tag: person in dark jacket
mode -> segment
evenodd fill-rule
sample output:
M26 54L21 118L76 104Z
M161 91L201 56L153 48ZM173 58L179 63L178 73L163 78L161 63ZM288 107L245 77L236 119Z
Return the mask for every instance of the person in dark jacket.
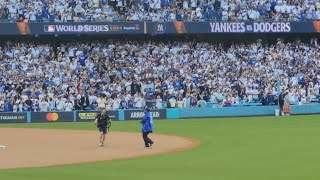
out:
M104 146L105 139L107 132L107 128L111 122L111 118L109 117L107 112L106 109L102 109L101 113L96 116L95 120L95 124L97 127L100 133L100 137L99 146Z
M81 102L82 110L85 110L89 105L89 99L87 95L86 94L82 94L84 95L81 97Z
M33 106L33 103L31 99L30 98L29 96L28 99L25 101L25 105L26 103L28 107L28 111L31 111Z
M151 114L150 115L150 110L151 109L147 108L145 110L145 115L141 118L142 130L143 139L145 144L145 148L149 148L155 143L147 136L151 133L153 133L153 118Z
M265 93L264 93L261 99L262 106L266 106L269 105L268 100L268 98Z
M75 99L75 110L81 110L81 100L79 99Z
M280 93L279 99L280 111L280 116L283 112L284 100L285 94L285 90L281 90L283 91Z

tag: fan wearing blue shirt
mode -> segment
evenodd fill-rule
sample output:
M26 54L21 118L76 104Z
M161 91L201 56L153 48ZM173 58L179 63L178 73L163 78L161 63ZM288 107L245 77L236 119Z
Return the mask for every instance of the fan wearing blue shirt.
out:
M145 144L145 148L150 148L154 143L148 136L149 134L153 132L153 118L151 114L150 115L150 110L151 109L147 108L145 110L145 115L141 118L142 130L143 139Z

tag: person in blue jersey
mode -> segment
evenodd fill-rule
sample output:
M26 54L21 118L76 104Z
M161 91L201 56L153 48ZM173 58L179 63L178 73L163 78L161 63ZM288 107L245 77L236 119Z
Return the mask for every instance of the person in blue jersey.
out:
M145 148L150 148L154 143L148 136L149 134L153 132L153 118L151 114L150 115L150 110L151 109L147 108L145 110L145 115L141 118L142 130L143 139L145 144Z

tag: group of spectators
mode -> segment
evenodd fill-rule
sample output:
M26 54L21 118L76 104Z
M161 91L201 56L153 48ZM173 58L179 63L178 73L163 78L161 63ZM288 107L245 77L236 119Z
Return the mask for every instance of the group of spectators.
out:
M103 21L130 21L134 20L157 21L172 21L176 20L195 21L215 20L230 21L251 21L266 20L281 21L279 20L293 21L320 20L320 4L319 0L0 0L0 19L13 22L18 21L36 21L40 22L44 21L59 22Z
M148 106L152 108L199 107L206 107L209 103L227 107L240 104L257 103L264 105L274 105L278 103L278 92L282 91L287 92L291 103L298 104L306 104L319 97L320 81L320 46L309 43L284 43L280 40L275 44L263 44L259 41L248 44L236 44L226 47L221 44L203 42L181 41L163 42L149 41L145 42L135 41L101 41L90 42L72 42L64 44L47 44L41 41L24 43L7 41L0 49L0 110L5 111L46 111L53 110L64 111L107 108L108 109L122 109L141 108Z

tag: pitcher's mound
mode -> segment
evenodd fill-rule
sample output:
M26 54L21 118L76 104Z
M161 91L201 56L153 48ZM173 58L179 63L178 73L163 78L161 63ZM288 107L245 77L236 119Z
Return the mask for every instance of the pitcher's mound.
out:
M37 129L5 128L0 128L0 144L7 148L0 148L0 169L4 169L30 167L37 167L68 164L91 162L110 160L123 159L162 154L190 149L198 145L198 142L192 139L182 137L165 135L151 134L150 137L155 141L155 145L150 149L145 149L140 133L110 132L107 136L105 147L98 147L98 139L99 133L96 131L74 130Z

